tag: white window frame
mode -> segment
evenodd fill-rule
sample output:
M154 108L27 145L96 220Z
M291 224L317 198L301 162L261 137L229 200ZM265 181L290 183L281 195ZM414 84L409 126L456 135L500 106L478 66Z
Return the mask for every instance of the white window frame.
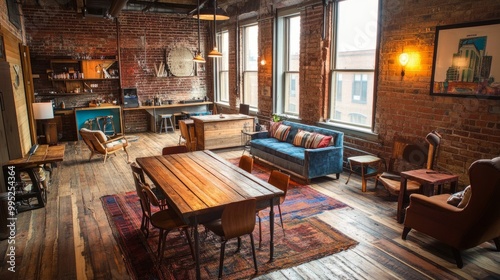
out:
M364 29L357 29L352 36L368 35L376 39L375 50L354 50L351 55L371 55L368 57L374 60L373 67L354 67L350 68L346 65L337 65L337 57L350 52L337 53L339 43L337 35L344 26L340 26L338 15L340 13L345 16L345 10L340 12L339 5L347 5L346 3L359 6L360 4L353 4L356 0L348 0L346 1L335 1L333 6L332 51L332 61L330 95L329 118L328 123L333 125L356 130L373 132L374 127L375 105L376 99L375 95L377 74L374 70L377 68L378 60L377 56L380 42L380 18L381 4L382 0L372 0L377 2L378 12L376 15L376 22L370 21L366 21ZM352 120L360 120L350 116L366 116L366 123L357 123ZM361 84L361 91L355 93L355 88ZM355 81L355 77L364 77L359 81ZM341 96L337 96L338 90L342 90ZM339 75L341 85L339 86L337 82ZM335 105L343 103L343 107ZM347 107L351 109L343 111ZM374 27L376 33L373 34ZM351 103L346 105L346 101ZM368 10L373 11L373 9Z
M242 84L242 103L250 105L250 109L257 110L258 106L258 55L259 51L258 38L258 23L253 23L241 26L242 42L242 75L243 79ZM247 40L247 33L250 28L257 28L257 37ZM250 59L252 59L251 54L254 54L255 61L253 63L249 63Z
M229 104L229 52L228 50L229 34L227 30L223 30L216 33L217 44L219 50L223 56L222 58L217 58L217 62L213 64L215 65L214 73L217 73L214 76L214 84L216 100L219 103Z
M281 11L278 14L276 29L276 35L275 40L276 44L275 49L276 56L275 75L276 80L275 99L275 113L288 115L288 117L297 118L299 117L300 99L300 84L299 69L295 69L291 69L290 60L290 44L295 44L296 47L297 45L296 41L291 42L290 35L290 19L298 17L300 21L300 14L298 10L294 9L293 10ZM297 67L298 68L300 67L300 50L299 52L299 61ZM293 34L300 36L300 32L295 32L298 34ZM300 49L300 42L298 46ZM289 110L293 108L294 110Z

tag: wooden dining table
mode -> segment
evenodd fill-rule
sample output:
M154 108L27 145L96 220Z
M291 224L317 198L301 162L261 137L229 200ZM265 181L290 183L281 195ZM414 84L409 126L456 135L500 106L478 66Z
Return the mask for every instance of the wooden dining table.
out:
M205 150L179 154L135 158L137 162L155 185L165 193L168 205L188 224L195 228L194 233L196 268L196 277L200 280L200 255L199 234L197 228L199 224L220 218L225 205L230 203L252 198L257 199L257 208L270 206L269 220L270 226L270 261L273 261L274 239L274 205L284 193L279 189L259 178L239 168L211 151Z

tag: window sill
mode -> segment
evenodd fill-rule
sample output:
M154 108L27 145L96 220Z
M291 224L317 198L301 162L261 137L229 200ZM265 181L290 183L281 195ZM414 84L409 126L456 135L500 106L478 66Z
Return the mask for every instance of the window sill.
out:
M369 141L378 142L378 134L377 134L366 128L362 128L345 125L339 124L335 124L328 122L320 122L319 121L318 126L331 129L337 130L343 132L347 135L355 137L358 137Z

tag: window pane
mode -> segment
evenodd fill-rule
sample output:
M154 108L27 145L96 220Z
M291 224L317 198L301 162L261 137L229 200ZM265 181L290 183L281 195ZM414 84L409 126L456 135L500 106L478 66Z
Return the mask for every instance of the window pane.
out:
M299 111L299 73L285 73L285 104L284 112L285 114L298 115Z
M375 54L377 34L378 10L378 0L350 0L344 1L338 3L338 17L336 45L336 69L375 69ZM361 10L359 7L363 7Z
M244 67L245 71L257 71L258 69L258 26L253 24L252 26L248 26L244 28Z
M288 35L288 71L299 71L300 59L300 16L297 16L289 18Z
M227 71L222 71L220 72L219 73L220 82L219 89L220 97L219 101L228 102L229 102L229 92L228 87L229 81L228 83L229 77L229 75Z
M339 99L337 98L333 100L334 104L332 106L334 109L330 117L336 122L346 123L364 127L371 127L372 121L373 85L374 76L373 72L343 72L337 71L332 76L332 85L341 92L335 93L342 95L343 98Z
M244 98L243 96L244 103L256 108L258 104L258 72L254 71L252 72L245 72L244 75Z

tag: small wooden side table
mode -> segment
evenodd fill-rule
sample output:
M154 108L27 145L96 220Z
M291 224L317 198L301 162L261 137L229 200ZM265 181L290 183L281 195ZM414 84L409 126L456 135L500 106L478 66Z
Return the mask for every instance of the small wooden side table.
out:
M366 192L366 181L368 178L376 176L378 174L381 161L381 159L375 156L369 155L359 156L349 157L348 159L350 170L349 176L346 182L346 184L348 183L351 175L353 173L360 175L362 179L362 192ZM372 167L377 164L377 168ZM353 164L356 166L353 168Z
M435 185L439 187L438 193L442 192L442 186L445 184L450 183L450 190L452 193L456 192L458 181L458 175L454 175L450 174L440 173L436 171L427 169L420 169L416 170L413 170L401 172L401 183L399 195L398 199L397 214L397 219L398 223L402 223L404 218L404 213L403 209L404 199L406 195L407 183L408 180L413 180L419 182L422 186L422 191L424 195L429 196L435 195L434 194Z

